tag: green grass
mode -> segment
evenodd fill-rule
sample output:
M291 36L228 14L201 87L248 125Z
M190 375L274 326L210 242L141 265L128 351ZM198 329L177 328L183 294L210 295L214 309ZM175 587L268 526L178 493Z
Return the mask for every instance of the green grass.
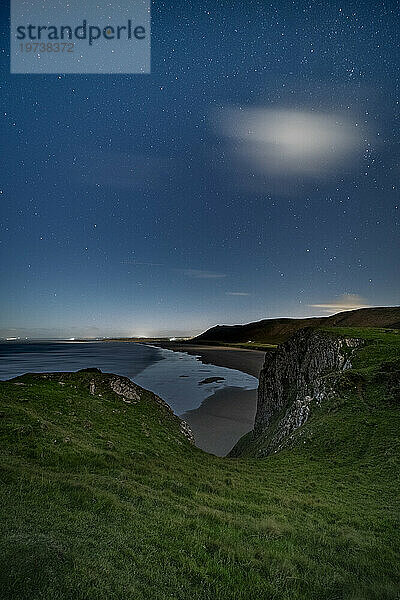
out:
M241 348L245 349L266 351L273 350L277 349L277 344L269 343L265 342L242 342L238 343L228 342L220 342L212 341L210 342L205 342L204 345L211 346L233 348Z
M187 599L346 600L393 600L399 598L399 448L398 353L400 337L393 333L357 331L369 341L358 353L353 369L342 376L339 395L316 412L300 431L296 447L264 459L223 459L208 455L193 446L180 434L179 421L146 391L137 404L127 404L108 389L106 376L83 372L70 376L27 376L0 385L1 461L0 598L23 600ZM96 379L96 395L89 395L89 380Z
M256 350L267 351L276 349L277 345L277 344L268 343L252 342L248 342L246 343L232 343L226 344L227 346L232 347L236 347L246 349L251 349Z

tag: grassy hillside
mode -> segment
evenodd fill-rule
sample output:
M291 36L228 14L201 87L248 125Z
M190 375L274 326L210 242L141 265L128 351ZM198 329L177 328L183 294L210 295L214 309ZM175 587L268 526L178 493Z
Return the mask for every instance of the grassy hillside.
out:
M400 328L400 307L376 307L343 312L327 317L321 317L297 319L286 318L268 319L243 325L237 325L229 326L225 325L213 327L190 341L191 343L214 343L245 344L249 347L256 347L262 344L280 344L298 330L307 327L347 327Z
M29 375L0 384L1 446L1 510L0 598L36 600L188 599L363 600L393 600L399 597L398 469L399 451L398 351L400 336L378 332L357 332L370 338L370 344L359 352L354 370L346 374L339 397L305 425L308 434L293 448L262 460L253 458L223 459L208 455L191 445L181 432L179 421L148 391L129 403L110 390L107 375L82 372L72 375ZM95 382L95 395L89 393L91 380Z

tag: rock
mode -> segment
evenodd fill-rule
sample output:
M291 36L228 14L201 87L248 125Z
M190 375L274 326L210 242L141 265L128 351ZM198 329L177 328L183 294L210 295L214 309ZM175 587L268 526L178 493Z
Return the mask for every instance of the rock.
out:
M181 433L193 444L195 443L195 439L192 431L189 426L187 422L183 420L182 419L180 425Z
M226 378L217 376L215 377L210 377L206 378L198 383L198 385L202 385L212 383L217 383L221 382L225 380L225 379Z
M257 409L253 434L253 440L262 436L265 440L262 452L263 456L281 449L290 442L290 436L307 421L312 410L327 398L334 394L334 375L351 368L351 357L355 349L363 344L362 340L331 335L322 331L307 328L298 332L279 347L275 353L266 353L266 359L260 375Z
M125 403L130 404L134 404L141 399L141 393L143 390L129 379L125 377L112 375L109 380L111 388L116 394L120 395ZM181 432L190 442L194 444L194 436L188 424L184 421L180 419L180 428ZM165 401L155 394L152 394L153 399L160 405L170 413L174 413ZM145 424L141 424L147 438L150 434Z
M129 379L125 377L119 376L112 376L110 379L110 385L112 390L117 394L123 397L124 400L131 400L140 401L140 388Z

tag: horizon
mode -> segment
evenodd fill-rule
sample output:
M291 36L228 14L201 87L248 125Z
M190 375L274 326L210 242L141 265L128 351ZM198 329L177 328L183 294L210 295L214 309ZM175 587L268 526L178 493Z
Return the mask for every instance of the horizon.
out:
M77 334L73 336L67 333L57 336L35 336L19 335L20 336L4 335L0 330L0 341L66 341L75 342L98 341L116 338L135 339L149 339L164 338L189 339L197 336L214 327L218 327L242 325L266 320L285 319L312 319L325 318L343 313L366 309L397 308L400 306L398 305L383 306L351 307L343 309L337 312L321 314L315 314L303 316L280 315L269 317L262 317L253 321L249 321L230 323L217 323L211 324L204 329L191 332L177 332L172 331L156 332L146 335L131 333L129 335L123 332L112 332L106 335L101 333L90 336ZM11 329L8 331L17 331Z

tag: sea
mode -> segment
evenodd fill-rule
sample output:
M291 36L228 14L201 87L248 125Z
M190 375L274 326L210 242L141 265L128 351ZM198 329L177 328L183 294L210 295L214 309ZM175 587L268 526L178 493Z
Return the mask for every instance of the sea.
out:
M204 400L225 387L235 387L247 390L256 389L258 385L258 379L238 370L202 363L197 356L160 348L152 345L121 342L102 342L52 341L28 342L10 341L0 344L0 380L6 380L30 372L55 372L76 371L83 368L96 367L103 371L128 377L138 385L155 393L166 401L177 415L198 408Z

